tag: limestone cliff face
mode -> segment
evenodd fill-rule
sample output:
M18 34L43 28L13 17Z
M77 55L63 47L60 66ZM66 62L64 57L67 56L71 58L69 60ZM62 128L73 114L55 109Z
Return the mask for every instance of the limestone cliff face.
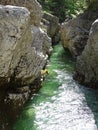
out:
M72 57L76 57L80 55L81 55L82 52L84 48L87 43L89 33L92 23L97 19L98 15L98 11L88 10L87 11L77 17L78 18L72 19L70 20L63 23L62 22L61 29L61 38L62 44L64 48L68 48L72 54L74 56Z
M2 56L1 57L2 61L0 67L0 75L2 83L3 85L3 80L7 82L11 82L9 81L13 79L17 81L17 80L21 81L21 84L24 85L32 83L33 80L37 78L39 74L41 69L43 68L46 63L48 56L51 52L52 49L51 44L51 40L47 35L46 33L41 30L40 25L42 15L41 11L41 7L39 3L35 0L5 0L3 1L1 0L0 3L6 5L6 4L22 6L27 7L30 12L27 13L29 14L22 13L22 15L20 11L14 9L18 7L10 7L12 6L7 7L2 7L1 12L1 18L2 16L1 25L1 32L0 34L4 37L1 37L1 52L0 52ZM2 8L3 9L5 8L5 11L2 12ZM24 7L20 8L18 8L22 10L23 8Z
M33 43L33 47L35 47L36 51L46 56L47 59L48 54L49 56L52 50L51 42L52 42L50 37L48 37L47 33L43 31L40 27L37 27L33 25L31 27L32 34L34 37Z
M96 88L98 89L98 18L92 25L89 35L89 38L86 46L81 56L78 57L76 67L76 73L75 77L80 83L85 84L91 87Z
M32 23L37 26L41 25L40 24L41 19L42 15L41 9L42 9L41 5L36 1L38 0L0 0L0 4L5 5L12 5L24 7L28 8L28 9L30 12L31 21L30 19L31 23Z
M19 79L22 85L24 85L32 83L35 78L37 78L37 77L40 72L40 71L44 66L46 62L47 56L47 54L51 46L51 40L46 36L48 41L45 41L45 34L40 31L40 29L37 29L37 27L34 28L33 26L32 30L32 34L31 31L30 18L29 14L31 14L24 8L22 8L10 6L1 6L0 9L0 26L0 33L1 37L0 42L0 49L1 47L0 54L0 77L2 85L3 85L3 83L2 79L4 80L5 78L5 82L11 82L9 81L13 79L12 78L18 82ZM48 48L44 48L43 45L47 47ZM36 34L36 28L38 31ZM46 44L49 43L48 45Z
M12 123L16 117L19 112L19 111L24 104L28 99L30 94L30 88L32 84L32 88L35 87L34 89L38 89L36 85L36 88L33 83L36 79L40 77L41 70L43 69L47 62L48 55L50 55L52 49L51 44L51 38L49 38L45 32L41 30L40 26L41 16L42 16L41 11L41 7L36 0L16 0L14 1L7 0L3 1L0 1L1 4L5 4L0 6L0 107L0 113L3 113L0 117L0 124L3 124L0 126L0 130L11 130L10 125L9 123L13 124ZM25 7L11 6L14 5L24 6ZM11 5L3 6L7 4L13 4Z

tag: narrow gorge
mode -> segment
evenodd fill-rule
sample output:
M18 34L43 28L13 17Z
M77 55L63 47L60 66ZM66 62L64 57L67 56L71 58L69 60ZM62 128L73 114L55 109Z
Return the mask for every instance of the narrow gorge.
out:
M50 0L8 0L0 0L0 54L0 120L0 130L68 130L98 130L98 89L97 85L98 81L98 57L97 59L98 51L98 3L96 0L86 1L85 2L81 0L81 3L79 0L71 1L64 0L60 1Z
M42 87L37 94L35 94L25 106L21 114L19 119L16 122L14 126L13 130L97 130L98 122L98 91L90 89L80 85L75 81L73 80L72 73L74 69L75 62L72 57L68 51L68 50L64 51L64 49L60 46L62 45L56 45L53 52L48 65L47 64L47 69L49 73L46 77L46 80L43 82Z

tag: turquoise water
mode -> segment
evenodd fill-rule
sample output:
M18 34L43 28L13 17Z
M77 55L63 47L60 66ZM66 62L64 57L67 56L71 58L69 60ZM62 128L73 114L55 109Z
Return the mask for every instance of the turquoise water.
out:
M34 95L28 103L27 103L22 112L19 119L16 122L13 129L16 130L98 130L97 125L98 127L98 91L83 87L73 80L72 75L74 66L74 62L71 56L68 51L64 51L60 44L54 47L54 50L49 62L47 66L47 71L48 69L49 73L46 77L46 79L43 84L42 87L38 93Z

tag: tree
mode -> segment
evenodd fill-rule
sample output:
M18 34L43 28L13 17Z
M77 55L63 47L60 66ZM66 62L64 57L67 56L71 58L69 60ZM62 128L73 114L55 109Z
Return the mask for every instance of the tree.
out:
M61 23L62 22L64 21L66 17L71 16L75 16L79 14L79 13L83 11L81 10L84 10L86 1L85 3L84 1L86 0L39 0L39 1L42 5L44 9L45 10L53 14L53 15L57 15L55 16L59 17Z

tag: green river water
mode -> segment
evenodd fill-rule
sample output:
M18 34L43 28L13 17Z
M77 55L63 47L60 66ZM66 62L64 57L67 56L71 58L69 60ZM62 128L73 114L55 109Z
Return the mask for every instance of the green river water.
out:
M72 75L74 66L74 62L70 54L66 51L65 52L61 46L62 45L56 45L54 48L53 54L50 58L49 64L47 66L49 73L46 77L46 79L43 84L42 87L38 93L34 95L28 103L27 103L22 112L19 118L16 122L13 129L16 130L98 130L97 125L98 127L98 91L80 86L77 82L73 80Z

